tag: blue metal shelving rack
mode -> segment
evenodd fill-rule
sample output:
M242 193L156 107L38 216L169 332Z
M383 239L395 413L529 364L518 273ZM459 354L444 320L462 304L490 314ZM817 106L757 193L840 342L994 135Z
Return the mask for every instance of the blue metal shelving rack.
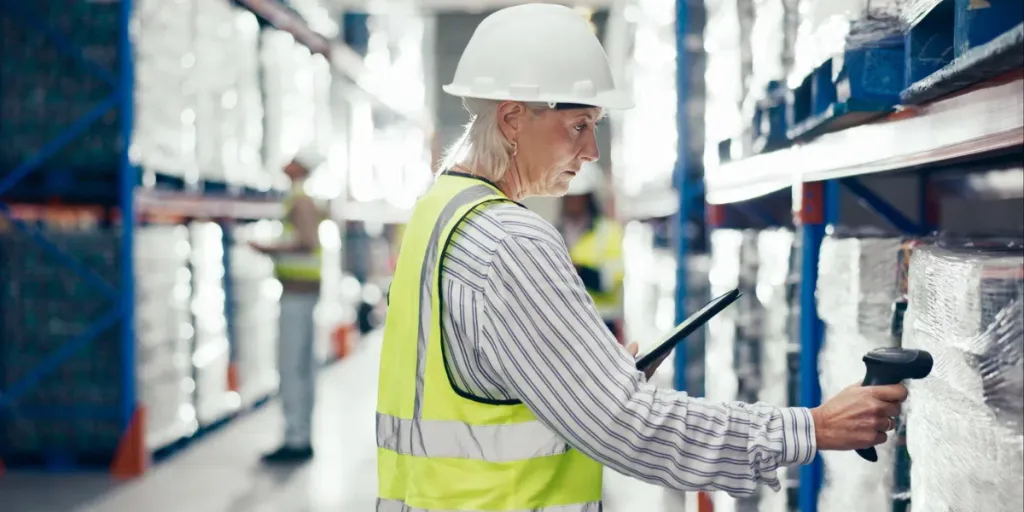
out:
M825 135L807 143L725 164L705 174L706 197L710 206L750 210L759 198L791 189L793 196L793 215L800 245L799 406L814 407L821 403L821 391L818 382L818 353L824 339L824 326L817 314L815 294L820 246L830 226L840 225L840 193L845 190L887 223L892 231L915 237L932 232L937 224L935 205L937 190L931 183L932 171L950 161L961 167L970 167L965 161L1011 152L1010 159L1024 151L1024 70L1018 70L987 81L957 95L864 125ZM917 175L919 205L914 220L861 183L857 176L898 171ZM820 456L812 464L801 467L798 494L800 512L815 512L823 475ZM1002 193L1017 198L1024 196L1024 189ZM954 180L959 188L970 187L971 180ZM1016 188L1020 188L1019 173Z
M8 205L0 201L0 211L15 228L30 236L37 243L85 280L94 282L113 299L114 306L81 334L65 342L62 347L45 357L41 363L0 394L0 409L12 406L18 399L75 353L95 340L96 336L120 321L121 327L119 342L121 377L121 393L115 413L121 428L122 444L137 417L137 398L135 392L135 345L133 324L134 304L134 279L132 262L134 214L133 191L138 181L138 170L129 159L128 152L132 133L134 80L131 42L128 28L132 6L131 0L120 1L117 70L108 70L95 63L71 41L33 17L27 10L32 7L18 5L12 0L0 2L0 15L10 16L46 34L57 50L70 57L84 69L110 84L112 90L109 96L86 114L68 126L34 154L19 165L5 173L0 183L0 196L8 191L32 172L45 172L47 161L84 133L105 114L117 109L121 137L116 204L121 214L121 244L119 257L121 286L116 288L95 274L72 255L63 252L32 227L14 217ZM77 411L85 418L108 415L110 411Z
M116 287L104 280L73 256L62 251L29 223L19 220L8 203L0 200L0 214L83 280L106 292L113 303L111 310L97 318L82 334L67 341L12 385L0 390L0 417L12 408L22 396L76 353L91 343L105 330L120 323L119 343L120 393L116 409L97 411L84 406L60 413L74 420L116 416L121 434L111 467L113 474L124 477L137 476L145 470L151 454L146 453L144 434L145 412L136 393L136 354L134 325L135 285L133 260L135 227L149 215L169 215L190 219L198 218L219 221L226 231L233 220L279 218L283 212L280 201L265 194L199 192L141 187L139 169L129 156L134 120L134 77L133 46L129 30L133 4L131 0L120 0L117 45L117 69L106 69L92 60L75 42L33 15L34 5L16 0L0 0L0 17L9 17L20 25L41 33L60 54L71 59L81 68L110 85L112 93L85 114L69 124L33 155L11 169L0 168L0 198L5 196L30 173L49 173L48 162L65 147L88 131L95 122L112 111L117 111L119 141L116 193L104 206L119 213L120 248L118 257L120 286ZM389 110L407 121L426 126L414 113L400 111L381 98L364 79L365 70L358 54L346 45L329 41L308 28L305 22L278 0L237 0L237 4L248 9L274 27L291 33L315 53L328 53L336 71L355 83L378 107ZM57 459L44 464L55 469L75 469L74 454L58 454ZM33 195L30 200L19 194L15 199L20 202L40 202L53 193ZM225 281L227 308L231 307L230 278ZM225 246L225 270L229 270L229 252ZM225 244L230 243L230 233L226 233ZM0 459L0 474L4 466Z

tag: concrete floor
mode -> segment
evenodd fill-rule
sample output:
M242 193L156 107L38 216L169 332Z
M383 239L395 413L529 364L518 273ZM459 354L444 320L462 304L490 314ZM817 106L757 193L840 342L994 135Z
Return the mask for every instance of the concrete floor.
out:
M53 474L9 472L0 479L0 512L372 512L376 488L374 411L380 339L370 338L355 354L321 372L314 434L317 456L310 464L293 470L269 469L258 463L259 454L275 446L282 426L276 402L243 417L151 468L143 478L115 485L105 474ZM651 512L683 510L683 498L607 470L605 484L605 512Z

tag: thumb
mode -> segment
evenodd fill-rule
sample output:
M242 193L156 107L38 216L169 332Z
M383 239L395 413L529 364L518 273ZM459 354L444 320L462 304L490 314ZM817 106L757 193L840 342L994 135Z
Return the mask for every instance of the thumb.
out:
M635 342L631 342L626 346L627 350L631 355L635 357L637 355L638 351L638 344Z

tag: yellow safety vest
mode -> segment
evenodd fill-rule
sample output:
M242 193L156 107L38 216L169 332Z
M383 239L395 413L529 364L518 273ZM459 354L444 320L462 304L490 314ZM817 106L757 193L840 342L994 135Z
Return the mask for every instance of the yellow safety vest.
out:
M519 402L486 403L461 396L454 389L446 369L441 335L440 262L456 225L474 208L485 203L509 201L499 190L482 180L442 174L424 197L419 200L407 226L391 289L381 357L377 412L378 512L474 511L597 512L601 505L602 465L573 448L537 420L529 408Z
M274 255L275 273L278 279L286 281L319 282L321 278L322 260L322 252L319 246L311 251L280 253ZM283 220L283 237L290 237L296 236L296 231L290 217L294 203L295 197L304 195L301 186L295 186L292 193L284 201L286 214Z
M622 300L624 273L622 258L623 231L618 223L602 217L596 220L594 227L580 238L569 251L571 261L576 265L598 269L610 279L610 290L603 292L588 290L598 312L607 320L620 319L622 314Z

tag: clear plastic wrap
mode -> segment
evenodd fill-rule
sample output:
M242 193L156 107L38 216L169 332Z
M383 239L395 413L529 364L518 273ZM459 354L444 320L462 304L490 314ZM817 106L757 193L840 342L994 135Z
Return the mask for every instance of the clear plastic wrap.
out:
M197 175L196 145L197 141L196 123L197 91L195 68L196 61L194 12L195 0L139 0L134 4L132 30L135 59L135 118L131 154L135 162L145 169L164 174L182 177Z
M1010 512L1024 510L1024 436L1022 432L1024 401L1024 322L1022 304L1024 297L1024 254L1019 250L921 248L915 250L910 264L909 305L904 325L904 346L928 350L935 360L930 377L909 382L910 398L907 403L907 447L911 457L912 502L914 510Z
M790 85L797 85L815 68L831 57L840 55L844 50L869 47L902 35L904 25L901 17L906 0L800 0L799 10L800 20L794 51L794 68L790 76Z
M862 357L867 352L876 348L893 346L894 342L889 332L892 306L899 295L897 278L900 238L875 238L829 237L822 241L816 294L818 315L826 325L825 342L819 354L819 375L823 401L830 398L846 387L861 381L865 373ZM895 442L890 442L877 448L879 459L877 464L864 464L854 452L822 452L825 468L825 477L818 504L822 512L875 512L892 508Z
M737 306L733 305L712 318L707 325L705 361L705 396L710 401L735 401L738 395L739 379L735 366L735 348L738 335L739 312ZM710 232L710 244L711 264L709 275L711 296L715 297L739 287L741 270L741 250L744 238L743 231L724 229L718 229ZM723 492L713 494L714 510L719 511L733 512L738 510L738 500Z
M744 105L744 110L749 112L757 102L763 98L770 83L776 81L784 83L793 62L793 46L796 36L796 0L755 0L754 5L754 17L749 36L751 57L751 78Z
M281 286L274 274L274 264L271 258L252 249L249 245L250 241L267 241L273 238L277 226L272 221L262 221L237 228L233 232L234 243L230 250L231 280L233 304L233 329L236 342L236 359L238 371L238 390L242 405L247 406L276 392L279 384L279 376L277 368Z
M330 152L330 117L332 113L329 99L331 75L330 66L322 56L311 54L307 48L295 42L291 34L272 29L261 31L260 59L264 68L265 108L266 117L265 150L265 170L254 178L256 188L273 187L285 190L290 184L283 172L284 167L300 148L312 145L328 156ZM315 172L306 183L315 183L318 173L332 172L328 164Z
M705 76L706 90L705 128L706 134L705 166L712 166L717 162L718 144L722 141L741 135L745 126L742 107L751 78L744 70L751 71L751 66L744 66L744 56L749 54L749 48L744 49L744 42L750 39L742 36L742 26L752 25L752 20L742 21L744 10L740 8L741 0L705 0L707 18L704 31L704 45L707 55ZM743 152L741 146L738 151Z
M223 231L218 224L210 222L196 222L190 225L192 280L193 293L191 307L196 333L191 359L194 373L196 413L200 426L206 426L219 421L239 407L238 394L229 389L228 373L230 361L230 353L225 308Z
M147 449L158 449L193 433L198 427L193 403L191 355L191 348L194 331L189 310L189 299L191 295L191 276L188 266L191 251L187 228L183 226L149 226L136 228L134 251L136 308L135 312L136 354L137 366L136 375L139 396L147 411L146 432Z
M255 15L225 0L139 0L134 10L132 31L135 50L136 114L131 155L145 170L185 178L189 183L200 179L237 185L251 184L253 174L261 167L263 106L259 78L258 40L259 28Z
M905 28L913 27L925 17L928 13L942 2L942 0L902 0L900 3L900 14L902 22Z
M758 259L756 297L763 309L762 340L762 353L760 361L761 386L758 393L758 401L777 406L789 406L788 367L788 350L790 343L788 328L791 311L789 299L791 287L791 256L795 234L788 229L764 230L758 234L757 247ZM761 492L758 512L784 512L788 510L786 492ZM785 488L787 481L786 468L780 468L778 476Z

